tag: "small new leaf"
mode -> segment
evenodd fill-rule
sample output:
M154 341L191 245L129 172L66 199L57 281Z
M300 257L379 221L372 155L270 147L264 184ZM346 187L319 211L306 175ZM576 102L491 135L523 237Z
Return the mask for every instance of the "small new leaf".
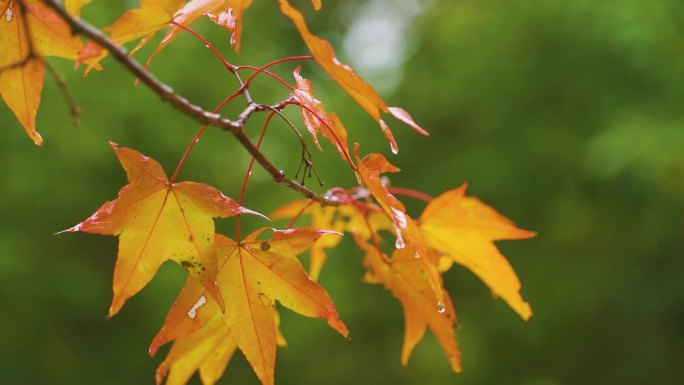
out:
M319 132L331 142L337 149L343 160L348 160L349 155L348 146L347 132L341 121L336 114L325 112L323 103L316 99L313 94L313 87L310 81L303 78L300 74L300 66L294 70L294 75L296 82L296 86L293 92L293 96L298 103L302 105L302 119L312 137L314 142L319 149L321 149L317 136Z

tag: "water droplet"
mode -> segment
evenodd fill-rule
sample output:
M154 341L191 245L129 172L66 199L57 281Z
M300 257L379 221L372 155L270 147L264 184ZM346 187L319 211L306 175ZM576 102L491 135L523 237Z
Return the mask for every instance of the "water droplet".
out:
M417 259L420 259L421 257L420 253L418 252L416 252L414 256L416 260Z
M396 155L397 153L398 155L399 150L396 143L395 142L391 142L390 144L392 153Z
M193 319L195 318L197 314L197 310L207 302L205 301L207 301L205 296L201 296L198 300L193 306L187 313L189 318Z
M395 242L395 248L398 249L402 249L405 247L405 243L403 239L400 235L398 235Z
M407 227L408 221L405 213L393 207L390 207L392 214L393 217L396 221L400 229L404 229Z
M11 8L7 8L5 12L5 17L7 22L11 22L13 18L13 10Z
M437 309L438 313L443 313L447 310L446 309L445 305L443 301L439 301L437 305Z
M206 49L207 48L209 48L211 47L207 44L205 44Z

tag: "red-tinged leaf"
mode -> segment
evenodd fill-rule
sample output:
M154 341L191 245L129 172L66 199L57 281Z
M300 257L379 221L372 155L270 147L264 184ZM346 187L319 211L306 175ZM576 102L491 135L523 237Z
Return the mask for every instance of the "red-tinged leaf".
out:
M115 315L128 299L147 285L163 262L173 260L180 264L208 290L209 294L220 302L221 298L216 285L217 260L214 242L214 224L212 218L227 217L243 213L255 213L244 208L212 187L201 183L185 182L170 184L159 163L130 148L121 148L111 145L127 175L129 184L122 188L117 199L106 203L89 218L67 231L119 236L119 250L114 272L113 287L114 295L109 315Z
M45 72L44 56L57 56L75 60L83 45L80 39L72 34L68 25L53 11L41 2L34 0L25 0L25 15L17 2L9 2L0 21L0 68L11 67L0 72L0 95L15 115L31 139L38 145L42 144L42 138L36 130L35 119L40 102ZM13 66L30 57L31 52L29 50L32 45L34 56L21 66ZM28 24L29 32L24 26Z
M446 192L433 200L425 209L419 220L420 228L425 235L428 245L447 254L449 258L473 271L492 291L496 296L500 297L524 319L527 320L533 315L530 307L520 294L521 284L515 272L507 260L499 251L493 243L497 240L533 238L535 233L515 227L511 221L477 199L465 196L466 184L460 187Z
M260 229L248 236L240 245L223 236L217 236L216 241L219 258L222 263L217 278L226 309L223 319L230 329L234 339L262 383L268 385L272 384L275 364L275 349L277 338L272 309L275 300L294 311L305 316L326 319L328 324L344 336L348 334L346 327L341 321L328 293L308 276L295 256L311 247L315 240L322 236L338 236L329 231L305 229L275 231L270 241L257 239L267 229ZM169 341L183 337L207 324L218 312L218 308L196 282L188 281L169 313L160 331L151 344L150 351L153 355L159 346Z
M401 302L405 320L405 335L401 358L402 365L407 365L412 351L417 344L423 337L427 326L434 333L445 352L452 368L456 372L461 372L461 365L460 352L454 334L454 328L456 324L456 315L449 294L443 289L440 281L440 291L444 300L437 305L438 300L433 289L430 275L424 268L424 264L414 258L415 250L410 246L395 250L390 259L360 237L354 236L357 243L366 253L364 265L368 270L365 280L369 283L382 284Z
M281 11L292 20L310 51L319 64L349 95L379 123L384 134L390 143L394 153L398 152L398 146L389 127L381 118L381 112L390 112L405 122L415 129L422 134L427 133L412 121L406 112L397 108L390 109L385 102L373 88L354 72L352 68L340 62L336 57L332 45L327 41L311 33L302 14L290 4L288 0L279 0Z
M293 96L297 102L303 106L302 111L302 118L304 123L312 137L314 142L319 149L321 149L317 136L319 132L329 140L337 149L343 160L349 160L348 142L346 129L336 114L332 113L326 113L324 109L324 105L313 96L313 87L310 81L303 78L300 74L301 67L297 67L294 72L294 76L296 81L296 86L293 92Z

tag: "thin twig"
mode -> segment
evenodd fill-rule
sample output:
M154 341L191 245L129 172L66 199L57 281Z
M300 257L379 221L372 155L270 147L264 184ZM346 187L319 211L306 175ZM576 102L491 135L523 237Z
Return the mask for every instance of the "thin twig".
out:
M74 97L70 91L66 82L59 72L56 71L53 66L46 61L44 61L45 66L48 71L55 81L58 87L62 93L67 102L72 118L72 124L74 127L78 127L80 122L80 118L83 113L75 101Z
M243 129L244 121L232 121L223 117L219 114L214 114L207 111L174 92L172 88L164 83L148 72L135 60L129 57L127 50L110 39L104 32L79 18L78 19L71 17L57 0L43 0L46 5L55 11L57 15L69 25L73 33L87 37L110 52L111 56L123 66L163 100L181 112L198 122L219 128L232 134L241 144L274 179L277 183L281 183L308 198L316 201L323 205L338 205L338 203L314 192L308 188L286 176L285 172L276 168L254 144L245 133Z

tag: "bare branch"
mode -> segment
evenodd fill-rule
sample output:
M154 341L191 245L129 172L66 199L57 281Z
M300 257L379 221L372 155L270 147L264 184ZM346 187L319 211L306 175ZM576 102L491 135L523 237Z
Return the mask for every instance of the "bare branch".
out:
M67 23L74 33L87 37L108 51L114 59L123 65L129 72L143 83L163 100L179 111L188 116L197 122L217 127L232 134L255 159L276 181L296 191L302 195L323 205L339 205L337 201L329 199L317 193L286 176L285 172L276 168L252 142L243 130L244 125L252 113L262 110L270 110L270 108L251 103L239 118L234 121L224 118L219 114L214 114L207 111L174 92L174 90L147 71L135 60L129 56L127 50L110 39L104 32L79 18L72 18L57 0L43 0L43 2L57 13L59 17Z

